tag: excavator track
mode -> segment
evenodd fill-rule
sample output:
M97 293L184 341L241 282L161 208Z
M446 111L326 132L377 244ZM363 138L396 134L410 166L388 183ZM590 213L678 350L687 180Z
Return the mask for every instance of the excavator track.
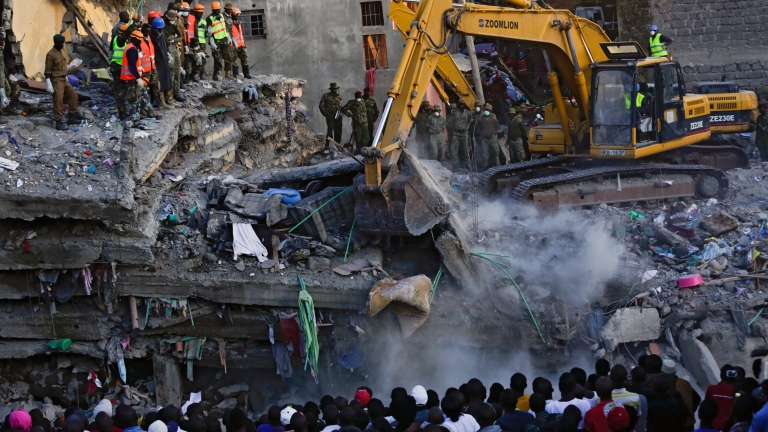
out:
M551 167L560 167L569 159L564 156L552 156L529 161L522 162L498 166L488 169L481 173L478 179L478 184L480 189L490 194L498 192L497 182L502 178L521 174L519 173L544 169Z
M668 154L673 158L676 163L683 164L690 164L692 163L714 167L726 171L732 169L745 167L749 165L749 159L748 155L741 146L733 144L727 144L722 141L718 141L710 140L700 144L686 146L670 152L662 153L659 155L662 159Z
M723 195L728 187L728 180L721 170L707 166L699 165L644 164L635 166L625 165L607 166L577 169L567 173L521 181L510 194L513 198L522 202L532 202L537 207L543 209L552 209L560 207L572 207L589 206L604 203L608 204L646 202L687 197L709 198Z

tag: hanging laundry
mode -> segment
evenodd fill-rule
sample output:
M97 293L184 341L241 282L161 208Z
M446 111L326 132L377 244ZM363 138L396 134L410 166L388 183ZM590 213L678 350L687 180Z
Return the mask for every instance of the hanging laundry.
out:
M89 268L87 267L86 267L82 269L81 276L82 277L87 295L90 295L92 290L92 285L93 277Z
M273 356L276 362L277 368L276 373L284 378L288 378L292 377L292 367L291 362L290 353L285 345L281 344L273 344L272 347Z
M284 343L287 347L288 350L293 352L293 356L296 360L301 358L300 348L301 344L301 334L299 325L295 319L295 313L290 315L289 317L283 317L284 313L281 313L280 318L280 327Z
M255 256L259 262L263 262L267 260L268 251L261 242L250 224L244 223L233 223L233 244L234 258L236 261L239 255L248 255Z

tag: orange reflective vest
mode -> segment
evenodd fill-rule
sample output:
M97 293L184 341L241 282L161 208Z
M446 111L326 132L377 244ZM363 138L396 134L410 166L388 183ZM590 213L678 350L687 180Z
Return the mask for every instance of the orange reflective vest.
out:
M122 60L120 79L125 81L129 81L136 80L136 78L130 70L128 62L127 54L132 50L136 50L136 47L131 44L130 46L125 49ZM142 60L142 54L143 53L139 52L139 58L137 59L136 66L140 77L142 74L142 68L141 64Z
M145 38L147 39L141 41L141 51L143 55L141 61L141 65L144 72L149 72L156 69L155 60L155 53L154 46L149 37Z
M194 15L189 15L187 18L187 25L184 32L184 40L188 45L195 34L195 30L196 18Z
M245 47L244 39L241 28L241 24L237 23L233 23L232 28L233 37L234 43L234 48L240 48Z

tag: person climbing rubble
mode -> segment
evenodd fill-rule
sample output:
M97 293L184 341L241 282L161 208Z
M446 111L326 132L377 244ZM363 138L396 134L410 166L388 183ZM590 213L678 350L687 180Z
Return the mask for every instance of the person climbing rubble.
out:
M74 89L67 79L67 70L69 63L69 56L64 45L65 41L64 35L56 34L53 38L54 47L46 54L45 65L46 91L53 95L54 117L55 126L57 130L67 130L68 127L63 120L64 113L63 106L65 99L69 108L68 123L72 124L76 124L84 119L78 111L78 96Z
M233 51L233 59L232 74L234 78L237 78L239 74L238 66L236 65L239 59L241 65L244 78L251 79L252 77L249 72L248 58L247 53L242 25L240 19L241 13L238 8L232 8L232 33L233 43L231 47Z

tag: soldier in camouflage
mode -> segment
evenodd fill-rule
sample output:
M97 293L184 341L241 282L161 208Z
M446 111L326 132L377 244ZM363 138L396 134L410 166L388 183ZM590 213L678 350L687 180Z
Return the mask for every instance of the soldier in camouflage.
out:
M473 120L472 112L468 110L466 105L463 101L459 101L458 107L454 112L451 121L453 124L453 132L448 152L451 158L457 162L459 168L470 168L469 157L469 132L470 126Z
M336 83L331 83L329 89L330 91L324 94L321 99L319 105L319 109L321 113L325 118L327 127L326 132L326 137L331 138L338 144L342 144L342 131L343 119L340 114L342 98L338 93L339 87Z
M349 101L341 110L348 116L352 118L353 126L353 134L355 145L354 154L359 154L361 149L366 146L367 146L370 141L368 125L368 108L362 98L362 92L356 91L354 95L355 99Z
M522 162L526 160L523 140L527 135L527 131L523 122L522 113L517 113L513 107L508 109L510 119L508 122L508 126L507 145L510 159L510 163L518 162Z
M448 145L446 149L445 156L446 160L451 161L455 161L455 154L451 154L450 144L452 140L454 125L455 116L458 111L458 107L456 103L453 103L449 106L446 120L447 140Z
M429 102L425 100L421 104L419 111L416 116L413 127L416 132L415 140L420 148L424 149L427 144L429 137L428 124L427 122L431 109Z
M499 148L497 135L498 125L498 121L496 117L492 112L492 105L486 103L480 116L476 121L475 132L477 139L475 151L475 155L477 172L482 172L489 168L499 165Z
M432 108L432 112L427 121L428 131L428 144L426 148L425 155L426 159L442 161L443 157L443 151L445 144L443 133L446 127L446 121L441 115L441 109L440 105L434 105Z
M8 114L18 115L22 113L19 107L19 99L21 92L20 88L14 77L12 77L11 73L16 71L9 71L3 55L3 50L5 42L5 33L0 31L0 85L8 101L8 106L3 109L3 115ZM11 64L13 63L9 60Z
M171 68L173 99L179 102L183 102L187 99L180 94L181 76L182 63L181 62L181 53L179 48L179 44L183 39L183 35L179 30L176 24L177 14L176 10L170 9L165 14L166 25L163 30L166 38L168 49L169 61Z
M369 143L366 145L371 146L374 133L374 126L375 122L378 118L379 114L379 109L376 101L371 95L371 90L369 87L365 87L363 95L363 99L367 107L368 119Z
M190 44L185 45L185 67L188 79L198 82L202 78L204 69L207 62L206 59L207 55L205 51L205 47L200 45L197 38L192 38L189 43Z
M761 161L768 162L768 103L763 102L758 105L759 115L756 121L756 139L755 143L759 152Z

